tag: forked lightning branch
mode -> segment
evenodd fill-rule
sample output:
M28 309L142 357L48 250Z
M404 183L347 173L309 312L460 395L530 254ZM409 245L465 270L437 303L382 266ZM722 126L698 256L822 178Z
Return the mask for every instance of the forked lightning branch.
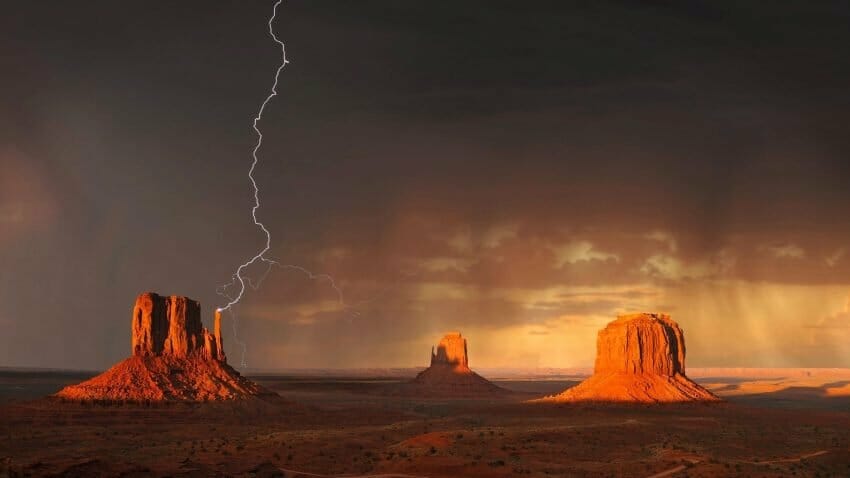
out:
M329 274L316 274L301 266L281 263L267 256L271 246L271 236L270 232L263 222L258 219L258 212L260 205L260 190L254 175L259 162L259 152L262 146L264 136L259 126L266 108L273 98L277 96L280 74L289 62L287 58L285 44L275 35L274 24L278 9L283 0L277 0L273 7L273 12L267 23L269 35L280 48L281 60L275 71L274 80L270 92L261 104L257 113L253 120L253 128L257 136L257 141L252 151L252 161L248 176L253 189L254 202L251 212L253 223L265 234L265 246L247 261L238 266L230 282L221 286L217 290L217 294L228 300L227 304L217 308L219 312L227 311L231 316L235 340L242 348L241 366L246 366L246 344L237 337L237 317L233 309L242 299L246 291L246 285L255 290L258 289L273 267L277 267L295 270L304 273L310 280L326 280L336 292L340 304L344 305L343 293ZM257 263L266 264L266 270L256 282L245 274L248 268Z

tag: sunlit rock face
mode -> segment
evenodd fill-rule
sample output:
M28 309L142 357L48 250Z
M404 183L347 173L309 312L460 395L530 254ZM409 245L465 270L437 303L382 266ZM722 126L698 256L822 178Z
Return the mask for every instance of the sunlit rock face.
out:
M597 356L593 375L575 387L565 390L561 394L541 399L545 401L568 402L573 401L625 402L654 403L661 402L712 401L718 398L685 376L685 348L684 335L680 327L667 314L639 313L620 316L599 332L597 342Z
M440 364L468 368L467 341L463 338L459 332L452 332L445 335L434 350L432 348L431 365Z
M275 395L242 376L227 364L221 337L221 313L216 310L214 334L202 326L200 303L183 296L163 296L147 291L138 297L133 308L131 323L131 357L117 364L102 374L80 384L69 386L57 393L57 397L68 400L85 401L132 402L151 401L202 401L242 399L259 395Z
M182 296L171 296L165 297L148 291L137 298L133 311L131 330L131 343L133 356L153 356L166 355L177 358L186 358L199 354L209 359L224 360L220 326L220 312L216 310L215 323L216 321L215 335L202 326L199 302Z
M226 361L226 357L223 348L221 325L221 309L216 309L214 316L214 334L211 339L215 341L210 347L210 351L214 345L215 353L214 355L210 352L211 357L222 361Z
M667 376L684 373L685 353L684 337L681 329L667 314L650 314L640 313L636 314L621 315L598 333L597 354L594 373L598 374L615 373L625 373L638 374L649 373Z

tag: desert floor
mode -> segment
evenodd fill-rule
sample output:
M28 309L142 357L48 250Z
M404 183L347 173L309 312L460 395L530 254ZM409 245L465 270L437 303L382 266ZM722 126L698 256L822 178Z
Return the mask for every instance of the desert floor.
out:
M581 377L555 376L494 380L514 393L503 397L454 399L416 397L404 392L400 378L263 375L251 377L280 394L280 400L229 404L149 406L115 406L70 404L39 398L91 375L83 373L0 370L0 476L193 476L380 477L635 476L639 477L792 476L850 476L850 370L763 370L704 369L693 372L695 379L726 399L723 404L655 406L563 405L524 404L524 400L554 393L576 383Z

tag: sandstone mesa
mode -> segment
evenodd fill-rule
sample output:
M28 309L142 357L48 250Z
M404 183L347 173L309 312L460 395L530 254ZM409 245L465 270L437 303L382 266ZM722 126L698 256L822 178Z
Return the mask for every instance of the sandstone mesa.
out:
M415 386L445 395L491 393L500 393L505 391L471 370L469 365L466 339L458 332L452 332L445 335L436 347L432 347L430 367L419 373L412 383Z
M66 387L55 395L59 398L78 401L138 402L143 401L198 401L231 400L272 393L243 377L226 363L221 332L221 312L215 312L213 333L202 326L201 309L198 302L182 296L162 296L148 291L136 298L131 321L131 346L132 356L120 362L105 372L87 381Z
M597 402L629 402L650 403L704 401L720 400L710 392L688 378L685 374L685 346L684 335L680 327L666 314L637 313L622 315L598 332L596 361L593 376L557 395L544 398L539 401L570 402L586 401Z

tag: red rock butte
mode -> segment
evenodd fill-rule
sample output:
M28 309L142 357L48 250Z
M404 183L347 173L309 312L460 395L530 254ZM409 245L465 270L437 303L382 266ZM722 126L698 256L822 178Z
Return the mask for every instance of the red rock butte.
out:
M468 368L467 340L458 332L450 332L444 336L436 347L432 347L431 360L431 366L438 364L448 365L457 368Z
M446 395L463 394L497 393L506 391L495 385L474 372L469 368L466 339L458 332L452 332L445 335L436 347L432 347L431 356L431 364L427 369L419 373L412 383L416 386L439 392Z
M667 314L637 313L620 316L598 332L596 361L593 376L557 395L544 398L540 401L571 402L587 401L594 402L628 402L651 403L700 401L715 401L720 399L685 376L685 346L684 335L680 327Z
M131 321L131 346L132 356L120 362L105 372L87 381L66 387L55 395L59 398L78 401L99 401L120 402L233 400L272 393L243 377L226 363L221 333L221 311L215 311L213 333L202 326L200 303L183 296L162 296L148 291L140 295L134 305Z

